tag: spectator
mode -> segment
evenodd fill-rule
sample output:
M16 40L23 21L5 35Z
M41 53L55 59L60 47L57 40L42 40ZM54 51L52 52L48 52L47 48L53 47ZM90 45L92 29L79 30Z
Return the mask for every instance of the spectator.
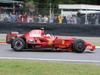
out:
M54 18L53 15L49 15L48 17L48 21L49 23L53 23L54 22Z
M9 16L5 11L4 16L4 21L8 21Z
M88 15L87 16L88 24L91 24L91 14L90 14Z
M15 15L12 15L11 17L11 21L17 21L17 19Z
M22 15L22 20L23 22L27 22L27 16L28 16L26 12Z
M42 23L43 21L42 16L40 14L38 17L38 23Z
M73 14L74 24L77 24L77 17L78 16L74 15Z
M58 23L58 17L56 15L54 18L54 23Z
M95 24L96 20L96 15L94 13L91 18L91 22L92 20L91 24Z
M34 16L34 21L35 23L39 23L39 19L37 15Z
M18 20L18 22L22 22L22 15L19 15Z
M80 20L80 24L85 24L85 15L82 15Z
M34 15L31 16L31 21L29 22L34 22Z
M67 22L67 24L71 24L71 18L69 14L66 18Z
M66 23L67 22L66 17L65 15L63 18L63 23Z
M58 16L58 20L60 24L61 22L62 24L63 18L62 16Z
M74 19L73 15L70 19L72 25L73 23L74 25Z
M45 16L43 18L43 23L48 23L48 18L49 17Z
M28 15L27 18L27 22L31 22L32 19L30 15Z

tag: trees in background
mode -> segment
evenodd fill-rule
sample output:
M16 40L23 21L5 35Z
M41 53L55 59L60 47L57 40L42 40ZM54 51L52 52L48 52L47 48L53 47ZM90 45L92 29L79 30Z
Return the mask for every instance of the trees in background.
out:
M94 4L99 5L100 4L100 0L18 0L20 1L24 1L26 6L30 6L30 4L33 8L34 7L33 3L34 4L39 8L44 7L42 8L47 7L48 7L51 2L53 5L64 4Z
M24 1L24 7L31 11L34 11L34 7L36 11L37 8L38 12L42 13L47 12L45 13L49 13L50 7L50 3L51 5L52 11L57 12L58 6L58 4L88 4L99 5L100 4L100 0L18 0L20 1Z

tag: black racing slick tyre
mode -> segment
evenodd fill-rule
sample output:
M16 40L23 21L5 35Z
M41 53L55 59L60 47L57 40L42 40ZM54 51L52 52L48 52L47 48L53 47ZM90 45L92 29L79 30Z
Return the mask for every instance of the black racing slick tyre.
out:
M84 52L84 51L86 47L86 45L84 41L80 39L78 39L74 41L73 44L73 48L75 52L80 53Z
M25 47L25 41L21 38L17 38L13 40L12 43L12 48L16 51L22 51Z

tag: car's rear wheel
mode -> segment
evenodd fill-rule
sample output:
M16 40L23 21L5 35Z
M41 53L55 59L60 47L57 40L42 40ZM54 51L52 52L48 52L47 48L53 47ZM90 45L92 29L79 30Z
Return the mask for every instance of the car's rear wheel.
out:
M74 41L73 44L73 48L75 52L80 53L84 52L84 51L86 47L86 45L84 41L80 39L78 39Z
M17 38L13 40L12 43L12 48L16 51L22 51L25 47L25 41L21 38Z

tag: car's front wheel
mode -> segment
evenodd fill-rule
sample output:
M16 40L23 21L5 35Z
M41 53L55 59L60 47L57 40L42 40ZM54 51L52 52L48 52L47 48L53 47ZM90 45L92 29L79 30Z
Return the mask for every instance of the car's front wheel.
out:
M22 51L25 47L25 41L21 38L17 38L13 40L12 43L12 48L16 51Z
M75 52L80 53L84 52L84 51L86 47L86 45L84 41L80 39L78 39L74 41L73 44L73 48Z

